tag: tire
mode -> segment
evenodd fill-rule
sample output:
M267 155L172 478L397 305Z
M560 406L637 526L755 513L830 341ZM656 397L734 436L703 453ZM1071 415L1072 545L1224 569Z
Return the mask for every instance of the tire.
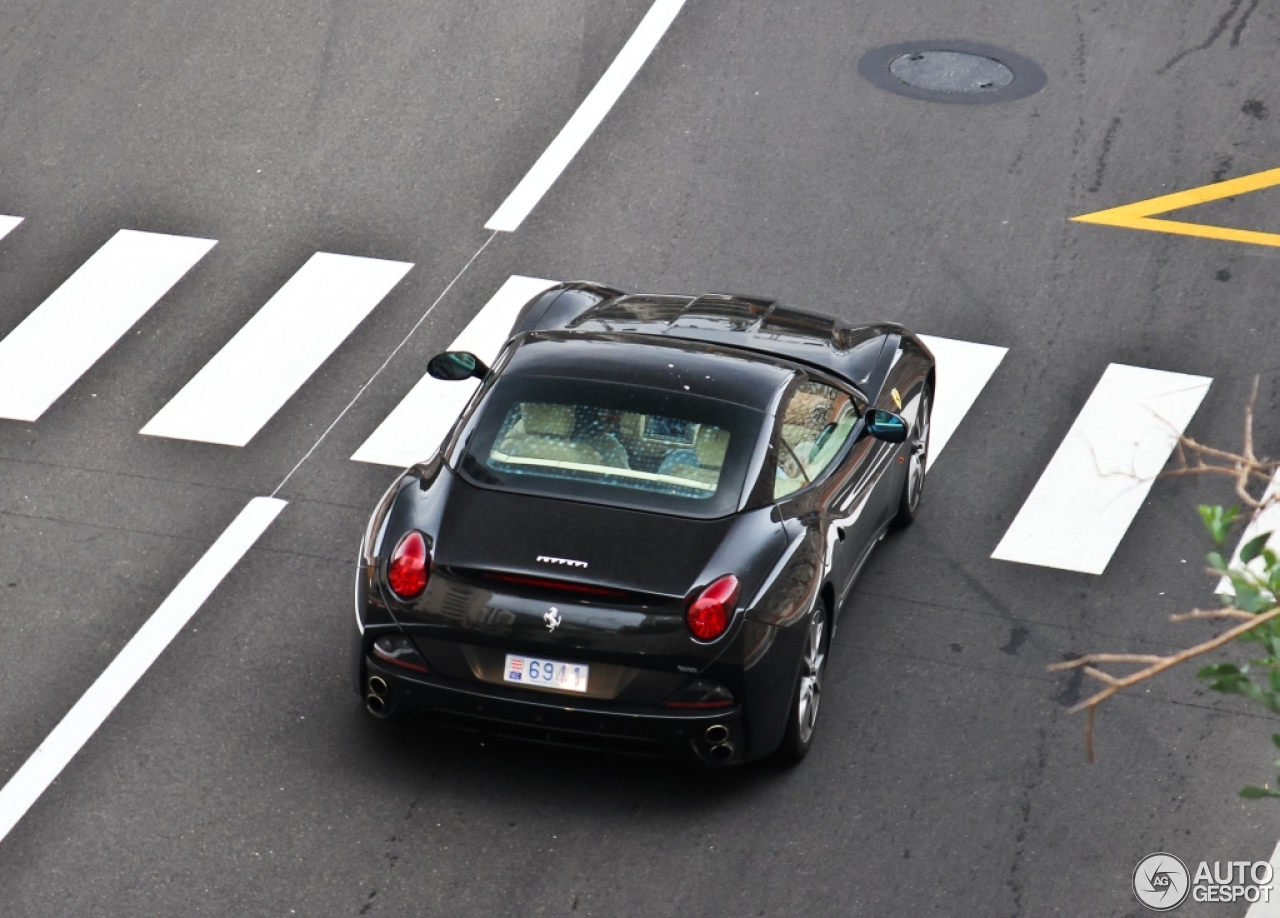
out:
M829 633L826 606L820 601L810 616L802 659L792 695L789 715L782 742L775 755L779 761L794 764L800 762L807 754L812 744L820 704L822 684L829 644Z
M931 391L927 382L922 390L917 422L907 442L908 451L907 475L900 495L898 509L892 523L893 528L900 529L910 525L917 515L925 483L931 422Z

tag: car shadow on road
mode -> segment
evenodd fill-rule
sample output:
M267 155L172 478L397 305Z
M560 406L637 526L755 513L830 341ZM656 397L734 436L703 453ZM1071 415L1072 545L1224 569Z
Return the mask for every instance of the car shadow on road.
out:
M353 707L351 730L362 754L349 760L363 774L369 773L359 763L367 757L377 762L378 781L408 791L419 789L448 794L462 800L479 796L491 801L505 795L521 799L534 798L571 809L582 806L597 809L602 805L621 805L640 798L647 809L692 815L703 808L718 809L728 802L771 790L795 777L795 769L769 761L716 769L690 761L645 757L583 749L555 747L466 733L424 722L396 724L373 721Z

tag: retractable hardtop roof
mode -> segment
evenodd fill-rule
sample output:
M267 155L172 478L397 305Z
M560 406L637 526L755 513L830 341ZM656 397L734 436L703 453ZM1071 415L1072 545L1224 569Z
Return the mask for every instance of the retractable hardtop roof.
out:
M504 377L541 376L623 384L675 392L736 403L764 412L773 401L775 395L794 375L796 370L753 353L680 339L650 340L633 335L589 332L570 332L552 329L527 335L502 371Z
M752 297L724 294L685 296L633 294L614 297L589 308L564 326L567 331L646 335L703 342L779 356L819 368L841 378L862 391L890 337L905 333L901 326L891 324L851 325L829 315L782 306L775 302Z

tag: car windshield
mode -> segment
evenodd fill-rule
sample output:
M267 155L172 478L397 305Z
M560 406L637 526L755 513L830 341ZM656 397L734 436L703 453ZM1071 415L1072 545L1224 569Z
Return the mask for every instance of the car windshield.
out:
M500 379L479 409L461 464L462 473L476 485L700 517L722 516L736 509L750 456L757 442L765 416L744 406L682 392L587 380L532 376Z

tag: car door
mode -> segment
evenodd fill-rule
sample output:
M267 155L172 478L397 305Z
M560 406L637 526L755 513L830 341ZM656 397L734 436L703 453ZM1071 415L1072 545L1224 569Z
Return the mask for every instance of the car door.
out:
M790 502L797 516L816 529L825 546L825 561L837 590L837 601L843 601L858 567L870 548L881 522L879 507L872 507L876 466L880 459L879 441L859 434L861 428L858 402L847 392L832 384L806 377L789 389L780 408L776 440L777 467L774 498Z

